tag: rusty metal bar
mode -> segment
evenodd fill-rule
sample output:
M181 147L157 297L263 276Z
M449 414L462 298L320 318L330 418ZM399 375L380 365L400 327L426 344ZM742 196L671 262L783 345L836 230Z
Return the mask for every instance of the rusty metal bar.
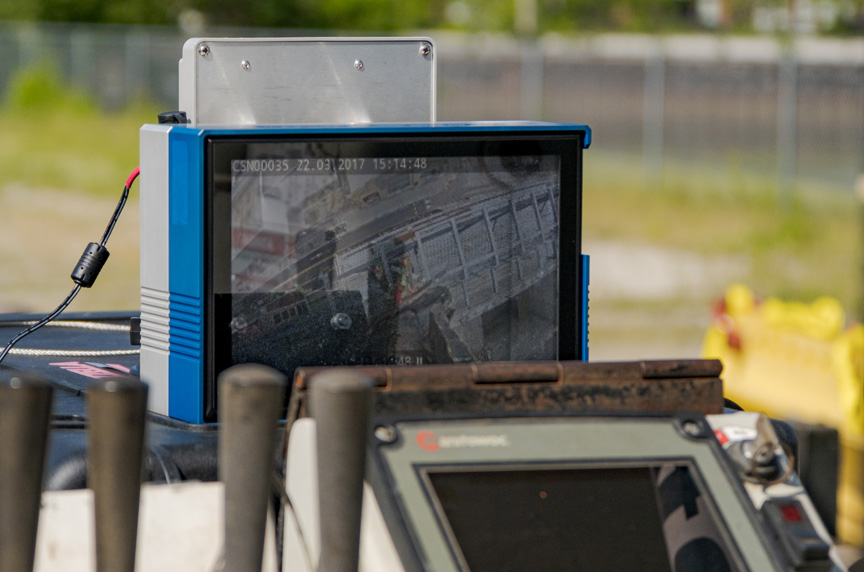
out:
M590 411L595 412L688 410L707 414L723 412L721 371L722 365L718 360L664 360L650 361L598 363L575 361L560 362L476 363L402 367L364 366L352 369L371 378L376 388L375 411L379 413L406 412L539 411ZM319 373L327 368L302 368L296 372L292 411L301 416L305 415L304 397L309 376Z
M677 360L667 360L645 361L641 362L642 376L645 379L668 378L703 377L719 377L723 369L722 361L715 359L705 359L703 360L691 360L687 361Z
M486 362L467 364L445 364L416 367L386 366L358 366L354 369L373 379L376 387L388 387L403 384L427 383L444 384L449 386L491 383L536 383L540 382L561 383L583 383L589 380L614 381L636 379L695 378L718 377L722 371L722 363L715 359L690 359L686 360L661 360L626 362L541 361L533 362ZM329 368L312 367L298 369L295 375L295 384L302 388L310 376Z

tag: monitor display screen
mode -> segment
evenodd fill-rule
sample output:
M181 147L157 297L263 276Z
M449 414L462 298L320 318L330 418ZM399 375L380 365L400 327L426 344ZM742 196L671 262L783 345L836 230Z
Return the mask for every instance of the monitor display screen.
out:
M252 362L268 364L291 375L298 366L371 364L414 365L475 361L576 359L579 340L576 294L579 245L579 160L582 142L575 134L534 136L382 137L371 139L293 139L212 140L212 254L213 344L218 371L235 363Z
M422 470L422 476L462 569L471 572L594 570L736 570L718 525L687 464L665 464L656 466L525 468L499 467L440 468L428 467Z

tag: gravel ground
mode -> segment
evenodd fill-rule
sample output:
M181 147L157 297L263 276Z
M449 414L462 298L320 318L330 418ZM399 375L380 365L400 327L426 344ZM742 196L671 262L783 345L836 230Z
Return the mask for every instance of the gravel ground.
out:
M583 242L583 251L591 256L591 275L589 321L589 356L592 361L609 361L641 359L694 358L700 356L703 333L711 320L711 305L723 293L727 285L746 276L749 262L746 257L704 257L694 253L639 243L589 239Z
M703 331L710 321L711 302L721 295L727 285L746 274L748 263L746 257L704 257L697 254L642 243L586 239L582 250L591 255L590 322L590 358L594 361L699 357ZM47 312L57 306L73 285L68 275L87 243L100 238L116 203L116 198L90 196L53 190L31 190L8 185L0 193L0 312ZM138 201L134 191L107 246L112 255L95 286L80 293L70 310L123 310L138 307L138 240L139 224Z
M104 198L53 190L29 190L22 187L8 186L0 189L0 301L0 313L19 312L47 313L54 309L65 297L74 285L69 275L88 243L99 241L119 198ZM93 289L82 291L70 307L71 312L106 309L115 310L137 308L139 304L138 236L139 224L137 197L133 196L127 205L107 245L111 255Z

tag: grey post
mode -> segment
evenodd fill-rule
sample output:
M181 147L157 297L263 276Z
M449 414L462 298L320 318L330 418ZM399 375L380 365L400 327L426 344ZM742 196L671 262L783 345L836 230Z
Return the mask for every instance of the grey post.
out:
M643 143L643 170L647 181L653 184L662 183L664 155L664 140L666 77L666 58L661 45L652 53L646 54L644 72Z
M219 375L219 477L225 487L225 513L224 572L246 572L261 571L267 510L270 496L278 419L283 408L286 383L286 377L272 368L259 365L237 365Z
M317 452L321 550L318 572L356 572L358 567L363 484L365 471L366 444L372 400L372 381L364 375L348 370L332 370L315 375L310 381L310 408L317 425Z
M93 491L94 501L96 544L96 572L134 572L135 562L147 397L147 385L130 378L117 378L97 381L87 390L87 405L89 422L87 456L88 486Z
M51 403L53 391L49 383L40 379L22 376L0 382L0 570L12 572L31 572L34 564L37 529L40 509L44 462Z
M777 176L778 204L782 206L789 206L793 198L797 176L797 164L798 134L797 123L798 107L797 103L798 93L798 65L794 44L785 45L777 66Z

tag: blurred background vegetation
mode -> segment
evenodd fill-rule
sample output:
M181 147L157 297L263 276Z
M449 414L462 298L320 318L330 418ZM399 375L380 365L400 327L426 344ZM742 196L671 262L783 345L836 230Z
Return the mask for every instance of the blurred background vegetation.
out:
M858 33L864 28L864 2L860 0L612 0L599 2L595 0L428 0L423 2L399 0L261 0L241 4L228 0L4 0L0 5L0 20L166 25L201 23L219 26L394 32L415 29L455 29L464 31L542 33L583 33L587 31L652 32L712 29L741 32L790 29L806 25L823 33L845 34Z
M0 47L7 56L0 67L0 311L44 312L54 307L72 285L66 276L86 243L100 237L126 177L138 162L138 128L173 106L177 86L153 71L155 60L175 76L183 38L192 36L425 34L439 44L439 119L547 119L589 123L594 130L594 145L585 153L584 236L593 264L591 329L593 357L686 357L697 354L713 302L731 282L746 282L762 294L807 301L824 294L838 297L854 318L864 309L863 210L853 192L864 149L864 74L861 63L864 0L490 0L327 0L259 0L242 4L225 0L0 0ZM114 253L96 287L79 295L72 310L127 309L138 307L137 188L108 248ZM838 37L839 61L809 62L807 40ZM783 107L783 62L790 53L797 58L791 111ZM676 56L672 46L681 33L690 38L684 53L712 46L716 54L698 61ZM752 47L743 61L735 60L739 44ZM838 86L831 94L811 90L832 82ZM146 46L147 64L135 59L138 46ZM782 117L791 113L793 129L784 131ZM132 78L122 70L138 66Z

